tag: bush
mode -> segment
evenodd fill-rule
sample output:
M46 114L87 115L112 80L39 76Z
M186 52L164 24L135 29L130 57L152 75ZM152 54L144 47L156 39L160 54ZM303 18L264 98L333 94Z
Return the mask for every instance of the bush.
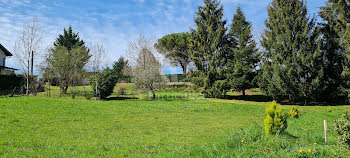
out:
M350 145L350 124L348 115L347 113L342 115L337 119L335 120L334 124L335 128L335 132L336 132L338 136L337 137L337 143L341 145L343 145L349 147Z
M327 108L327 112L332 112L332 109L331 108Z
M278 134L282 132L287 128L287 124L286 117L281 111L281 109L279 105L277 105L276 101L273 101L270 106L266 109L266 113L267 115L264 121L264 125L266 134Z
M127 90L126 84L125 84L121 83L123 84L118 84L117 89L118 95L125 95L126 94L126 90Z
M109 68L107 68L103 70L104 71L98 73L96 78L94 78L90 79L90 83L94 92L94 96L100 99L105 99L113 93L113 90L116 84L117 79L116 78L114 72ZM97 85L96 87L96 83L97 81Z
M292 106L289 112L289 116L293 118L298 118L300 114L299 110L295 107L297 106Z
M23 84L25 80L25 77L21 75L0 75L0 89L3 90L11 90L15 88L15 87L20 88Z

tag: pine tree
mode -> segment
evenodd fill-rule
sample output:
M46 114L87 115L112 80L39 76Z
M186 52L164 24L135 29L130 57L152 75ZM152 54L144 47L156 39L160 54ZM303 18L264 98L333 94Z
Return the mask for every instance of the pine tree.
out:
M193 78L195 83L204 87L204 92L205 97L221 97L225 92L223 88L225 84L224 83L221 67L224 65L224 61L226 37L226 30L225 26L226 22L223 18L223 8L217 0L204 0L204 6L199 6L194 21L196 25L196 29L191 29L191 35L190 50L189 52L191 60L193 61L198 71L192 73Z
M117 62L116 60L113 65L113 70L116 76L118 82L123 81L130 81L131 76L127 75L125 71L128 70L129 66L129 61L125 59L123 58L125 57L120 57Z
M233 54L232 60L227 60L227 69L228 67L227 75L231 88L242 92L243 97L245 97L245 90L251 88L252 88L254 79L256 75L256 68L259 61L259 56L257 52L256 43L253 38L252 33L252 27L251 23L247 21L245 16L243 12L240 7L238 7L232 21L231 27L228 34L230 41L230 45L229 47Z
M293 102L300 101L306 101L319 99L327 89L330 94L336 91L333 86L331 89L328 85L334 81L325 73L329 72L334 61L326 52L322 50L322 42L319 30L315 23L315 18L309 19L307 9L305 2L301 0L273 0L268 9L268 19L265 21L266 29L262 37L262 45L264 49L263 53L261 69L262 71L259 84L263 91L277 99L281 99L281 97L288 97L289 101Z
M168 59L169 59L172 65L177 66L181 66L182 70L183 70L183 74L187 74L187 68L189 65L190 61L188 53L189 50L188 45L190 38L191 34L189 33L174 33L165 36L158 40L158 41L155 45L156 49Z
M346 88L350 88L350 54L349 56L350 48L350 0L329 0L326 2L326 6L322 7L320 14L324 22L322 25L323 27L323 32L327 45L328 46L324 48L329 52L340 52L336 55L342 54L344 59L343 67L344 69L342 75L344 83L343 84Z

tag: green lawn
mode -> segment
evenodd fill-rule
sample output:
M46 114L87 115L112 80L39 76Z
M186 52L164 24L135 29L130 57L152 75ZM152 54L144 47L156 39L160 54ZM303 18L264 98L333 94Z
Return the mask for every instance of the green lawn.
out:
M74 100L67 96L63 98L47 98L43 93L38 96L8 98L4 97L0 98L0 157L242 157L259 156L276 157L283 156L292 157L303 156L297 154L306 154L306 148L312 148L312 153L322 157L332 156L333 152L343 156L347 154L348 150L337 147L335 133L333 127L333 121L341 114L347 110L350 106L343 106L331 107L333 112L326 112L327 107L298 107L303 113L299 119L289 119L286 133L278 137L264 136L263 131L263 122L265 115L265 109L269 102L261 102L213 99L203 99L199 93L190 94L196 97L191 97L178 91L167 91L158 92L160 100L131 99L102 101L86 100L82 97ZM329 128L329 141L324 144L323 135L323 120L327 120ZM300 148L304 148L304 153L297 153ZM290 106L283 106L284 111L288 110ZM317 149L312 145L317 141ZM241 139L245 139L245 143L241 143ZM277 151L269 151L274 148Z

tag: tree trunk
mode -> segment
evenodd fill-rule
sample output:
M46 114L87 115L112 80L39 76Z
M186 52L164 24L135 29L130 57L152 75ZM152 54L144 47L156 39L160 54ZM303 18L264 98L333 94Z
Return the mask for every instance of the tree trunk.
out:
M246 94L245 89L242 90L242 96L244 100L246 96Z
M67 94L68 86L69 85L65 85L63 88L63 94Z
M154 90L152 90L152 99L155 100L156 99L156 95Z
M36 90L35 86L34 73L33 74L34 68L34 51L32 51L31 60L31 78L32 90L33 94L37 95L36 94L36 91L35 88Z
M26 94L28 97L29 93L29 80L30 66L30 62L28 59L27 63L28 61L27 70L27 77L26 90Z
M183 70L183 74L187 74L187 64L181 64L182 70Z

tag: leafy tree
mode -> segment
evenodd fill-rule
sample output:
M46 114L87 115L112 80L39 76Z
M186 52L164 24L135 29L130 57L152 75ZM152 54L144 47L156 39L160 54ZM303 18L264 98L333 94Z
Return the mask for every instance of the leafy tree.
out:
M118 80L118 82L122 81L126 81L126 82L130 81L131 76L127 74L129 73L125 71L130 71L129 61L125 59L123 58L125 57L121 57L117 60L119 61L114 62L113 67L113 71L115 72L116 76L116 77Z
M204 87L204 92L205 97L213 98L214 97L220 97L226 93L224 89L225 85L222 69L225 63L225 44L227 40L226 35L227 30L225 27L226 22L223 18L223 8L217 0L204 0L204 6L199 6L194 21L196 25L196 29L191 29L191 34L190 49L189 54L191 59L194 63L196 67L197 71L192 73L193 78L195 83Z
M107 67L102 72L98 72L97 75L97 80L95 79L91 79L90 81L91 85L94 90L94 96L95 96L99 99L105 99L113 93L113 90L117 82L117 79L114 71L111 69ZM95 88L96 87L98 88Z
M50 50L51 54L49 55L50 59L49 57L50 72L58 79L60 88L61 88L61 92L66 93L68 86L69 85L74 86L79 80L82 76L84 72L82 68L87 62L90 56L89 55L86 49L79 47L75 48L70 51L64 46L60 45Z
M322 7L320 14L324 22L322 25L323 27L323 32L325 39L325 43L327 44L325 48L329 52L336 52L336 57L342 54L345 60L343 64L344 69L342 75L343 78L342 81L345 81L344 86L349 89L350 85L350 54L349 56L350 48L350 1L346 0L329 0L326 2L326 6Z
M259 55L257 52L256 43L253 38L252 33L252 27L251 23L247 21L245 16L243 12L240 7L238 7L232 21L231 27L228 35L230 40L230 44L229 48L233 55L230 60L227 60L227 65L228 71L226 72L228 77L229 83L234 90L242 91L243 97L245 97L245 90L253 87L253 81L256 75L256 68L259 61Z
M337 82L339 74L338 68L342 64L336 64L338 59L328 52L323 50L323 41L320 35L320 30L315 23L315 18L309 19L307 9L305 2L300 0L273 0L271 4L268 8L268 12L269 18L265 21L266 29L262 38L262 45L264 49L263 54L263 59L261 67L262 71L259 85L263 91L277 99L281 97L287 96L291 102L302 101L306 102L310 100L313 101L324 98L330 98L337 95ZM332 71L332 76L326 74Z
M52 55L50 61L51 65L55 71L56 77L60 77L60 86L62 93L66 93L69 86L73 84L72 79L74 79L76 75L82 72L84 67L88 61L90 57L89 50L85 45L84 41L80 39L78 33L73 33L71 25L68 30L64 29L64 33L58 37L54 43L54 47L51 49Z
M165 36L158 40L158 41L155 45L156 49L168 59L169 59L174 66L181 66L182 69L184 74L188 73L187 72L187 68L190 62L189 53L188 55L189 50L189 46L188 45L190 38L191 34L189 33L174 33Z

